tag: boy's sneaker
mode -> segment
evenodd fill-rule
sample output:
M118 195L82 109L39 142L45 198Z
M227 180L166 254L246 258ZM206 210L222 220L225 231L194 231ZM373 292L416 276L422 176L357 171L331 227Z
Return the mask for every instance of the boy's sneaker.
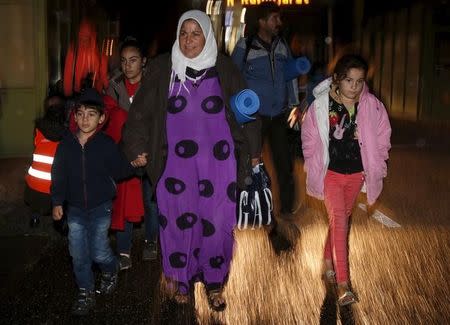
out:
M118 279L118 275L116 271L116 273L106 272L102 272L101 276L100 287L97 291L97 293L102 294L108 294L112 293L115 289L117 285Z
M157 257L157 242L155 241L149 240L145 240L144 243L144 245L142 257L143 260L155 260Z
M132 267L132 261L130 256L129 255L125 255L121 254L119 256L119 267L120 271L125 270L126 270Z
M95 306L95 293L92 291L88 291L87 289L81 288L80 287L78 295L72 306L71 313L74 315L79 316L83 316L88 314L91 309Z

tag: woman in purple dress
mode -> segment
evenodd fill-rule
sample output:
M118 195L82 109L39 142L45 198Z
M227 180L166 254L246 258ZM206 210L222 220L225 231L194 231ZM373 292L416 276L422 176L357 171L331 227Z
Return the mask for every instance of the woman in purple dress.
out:
M205 285L212 310L221 311L226 305L222 293L229 271L234 241L233 232L236 221L236 194L238 188L244 188L252 166L258 165L261 152L260 119L240 126L237 122L229 106L230 97L247 87L238 70L229 58L219 53L209 17L203 11L191 10L184 13L178 22L177 37L170 54L163 55L151 61L141 87L132 104L123 135L124 148L128 155L145 152L149 154L147 171L156 187L157 200L160 211L160 236L163 270L166 280L176 288L175 298L179 302L187 302L195 281L202 281Z

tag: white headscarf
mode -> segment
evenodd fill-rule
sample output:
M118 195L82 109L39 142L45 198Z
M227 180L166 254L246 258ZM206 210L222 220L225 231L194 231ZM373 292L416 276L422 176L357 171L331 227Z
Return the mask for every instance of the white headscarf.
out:
M198 71L215 66L217 55L217 45L209 16L204 12L197 10L189 10L182 15L179 20L177 30L176 39L173 45L171 54L172 64L172 68L175 74L180 80L183 85L186 78L186 66ZM181 27L184 21L189 19L193 19L199 24L205 37L205 44L202 51L197 57L190 59L184 56L180 49L179 42L179 36ZM175 79L173 75L172 83Z

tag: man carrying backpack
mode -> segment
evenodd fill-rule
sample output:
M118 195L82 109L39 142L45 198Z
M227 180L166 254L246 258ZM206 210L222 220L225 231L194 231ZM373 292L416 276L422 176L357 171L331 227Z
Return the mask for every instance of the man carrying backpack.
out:
M279 36L282 24L280 13L280 7L273 2L262 2L256 9L256 22L258 27L256 34L240 39L232 54L232 58L243 74L250 89L254 90L258 95L261 103L259 113L262 118L262 134L263 140L268 139L270 146L274 165L278 180L281 202L280 212L287 217L295 212L294 201L295 190L294 185L292 156L289 151L288 136L287 113L294 107L299 105L297 79L285 81L284 68L286 61L292 57L289 47L284 39Z

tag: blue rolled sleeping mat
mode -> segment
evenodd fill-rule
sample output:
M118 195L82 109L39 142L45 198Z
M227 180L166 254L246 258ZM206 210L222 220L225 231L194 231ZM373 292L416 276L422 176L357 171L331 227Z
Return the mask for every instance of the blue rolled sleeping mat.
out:
M309 60L304 56L300 57L291 59L286 62L284 71L285 75L285 81L289 81L296 78L300 75L304 75L308 73L311 68L311 64Z
M251 116L259 110L260 104L259 98L257 94L252 90L248 89L245 89L230 97L230 104L231 108L235 115L237 122L242 125L243 124L255 120L255 117Z

